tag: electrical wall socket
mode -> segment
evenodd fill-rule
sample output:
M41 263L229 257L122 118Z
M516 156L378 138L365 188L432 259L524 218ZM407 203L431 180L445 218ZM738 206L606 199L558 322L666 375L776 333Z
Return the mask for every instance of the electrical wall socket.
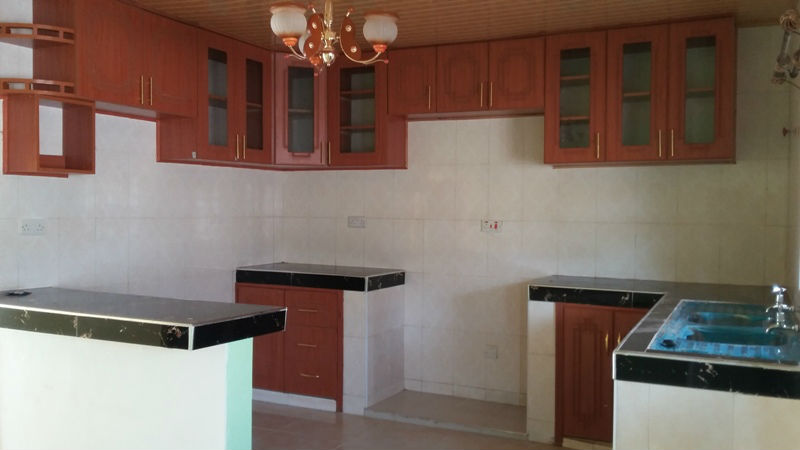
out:
M46 220L42 219L21 219L19 222L18 234L23 235L45 235L47 232L47 225Z
M497 233L501 232L503 224L503 220L493 219L483 219L481 222L481 231L484 232Z
M366 228L366 217L364 216L348 216L348 227L351 228Z
M498 359L498 347L495 345L486 345L485 348L484 353L484 357L487 359L494 359L494 360Z

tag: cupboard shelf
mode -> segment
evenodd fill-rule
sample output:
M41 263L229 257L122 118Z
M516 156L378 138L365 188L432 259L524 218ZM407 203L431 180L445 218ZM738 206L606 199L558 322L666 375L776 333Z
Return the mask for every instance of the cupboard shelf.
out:
M41 79L9 78L0 78L0 94L42 94L62 96L75 96L75 83L65 81Z
M312 109L305 109L289 108L287 113L294 114L314 114L314 110Z
M648 97L652 94L648 91L645 91L641 92L627 92L622 94L623 99L624 98L635 98Z
M558 119L562 122L587 122L591 119L590 118L589 116L563 116Z
M584 74L586 75L577 75L561 76L560 79L562 82L565 81L585 81L590 80L590 75L588 74Z
M24 39L36 41L73 45L75 41L75 32L73 28L31 23L12 23L2 22L0 25L0 39Z

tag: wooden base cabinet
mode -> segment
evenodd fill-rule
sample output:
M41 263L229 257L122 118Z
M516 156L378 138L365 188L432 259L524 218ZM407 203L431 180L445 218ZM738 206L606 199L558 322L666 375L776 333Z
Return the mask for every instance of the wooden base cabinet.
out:
M341 411L343 386L343 328L342 317L343 295L342 291L242 283L236 283L236 301L242 303L287 306L287 319L285 332L261 336L254 339L253 383L254 388L333 399L337 402L337 410Z
M641 309L617 308L559 303L556 307L557 334L556 339L556 437L559 442L564 436L608 442L612 441L613 423L613 400L612 351L648 311Z

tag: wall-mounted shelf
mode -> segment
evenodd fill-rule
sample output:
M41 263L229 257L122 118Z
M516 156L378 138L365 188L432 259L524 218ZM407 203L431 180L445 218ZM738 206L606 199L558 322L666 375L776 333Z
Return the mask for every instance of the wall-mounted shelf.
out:
M60 44L74 45L75 31L71 28L50 25L26 23L4 23L0 22L0 39L26 39L36 41Z
M64 177L68 174L93 174L95 170L95 102L80 99L36 94L14 94L3 96L3 121L6 131L3 135L3 173L18 175L34 175Z

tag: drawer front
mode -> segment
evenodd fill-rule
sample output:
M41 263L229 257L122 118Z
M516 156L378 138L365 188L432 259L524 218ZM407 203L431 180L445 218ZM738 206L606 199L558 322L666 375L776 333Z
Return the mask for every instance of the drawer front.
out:
M296 291L289 290L285 295L286 305L288 309L287 314L287 324L293 327L302 326L325 327L336 328L338 323L337 316L337 306L339 297L337 292L311 291L300 290Z
M285 332L285 365L284 370L286 392L322 397L335 398L337 393L337 385L341 383L337 378L337 362L339 358L337 341L338 335L336 330L327 328L295 326Z

